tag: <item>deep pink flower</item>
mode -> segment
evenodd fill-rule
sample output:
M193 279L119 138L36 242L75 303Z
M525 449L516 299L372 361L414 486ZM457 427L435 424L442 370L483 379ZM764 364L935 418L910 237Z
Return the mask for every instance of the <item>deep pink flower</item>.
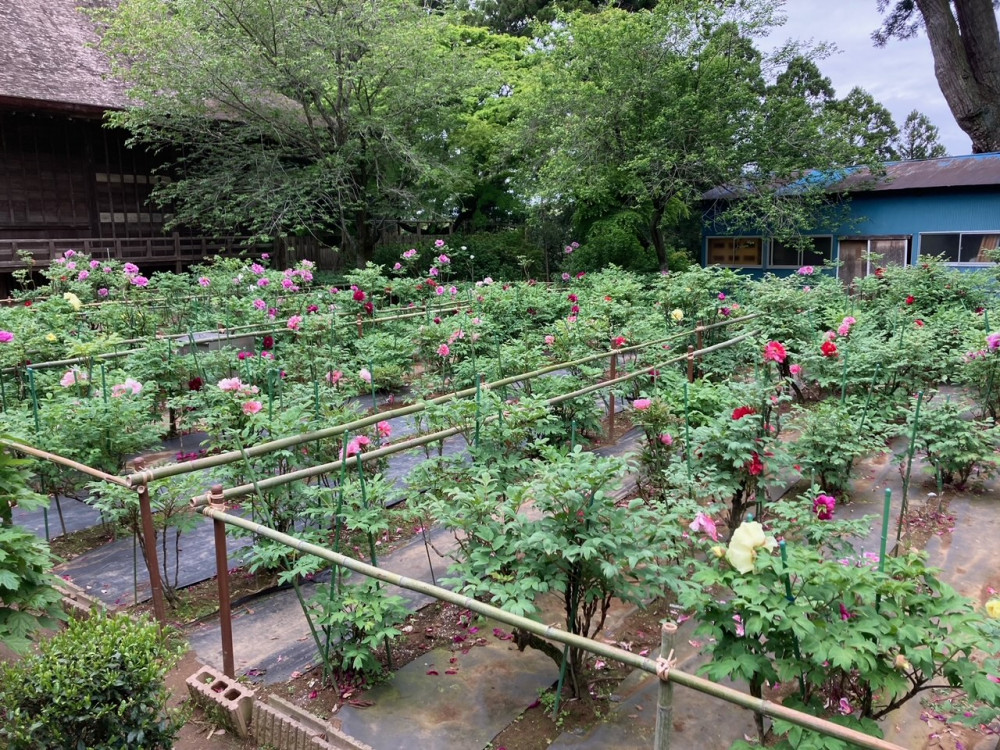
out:
M450 350L447 344L441 344L437 350L437 354L442 357L446 357L450 355Z
M839 605L840 617L842 621L847 621L851 619L852 615L848 610L845 605L841 602Z
M813 512L819 520L831 520L836 506L836 499L829 495L821 494L815 498L813 505Z
M658 438L661 444L665 446L671 446L674 441L673 437L668 433L660 434Z
M380 437L388 439L392 433L392 426L388 421L382 420L377 423L376 427Z
M784 362L787 357L787 353L784 346L780 343L776 341L771 341L766 346L764 356L765 360L773 361L779 363Z
M797 364L792 364L789 368L791 374L794 376L801 374L802 370L801 365Z

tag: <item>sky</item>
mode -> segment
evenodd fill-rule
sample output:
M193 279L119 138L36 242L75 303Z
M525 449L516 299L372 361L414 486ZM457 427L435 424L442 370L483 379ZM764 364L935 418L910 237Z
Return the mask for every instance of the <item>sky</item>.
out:
M927 115L939 130L939 137L950 155L968 154L971 150L970 139L957 125L940 91L934 73L933 58L928 41L923 34L907 41L892 40L884 48L875 48L870 35L880 24L880 15L876 9L876 0L786 0L783 13L789 18L784 26L774 30L761 47L777 46L789 38L806 41L834 43L839 51L817 62L822 73L830 78L839 98L844 97L855 85L864 88L891 112L900 127L909 112L916 109Z

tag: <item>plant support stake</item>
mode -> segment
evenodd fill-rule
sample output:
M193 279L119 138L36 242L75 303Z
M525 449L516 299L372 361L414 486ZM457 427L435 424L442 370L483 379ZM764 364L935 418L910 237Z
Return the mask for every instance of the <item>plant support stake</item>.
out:
M910 441L907 452L907 460L905 473L903 481L902 490L901 508L897 530L895 551L898 553L904 519L908 509L908 491L911 474L913 458L916 446L916 438L919 422L919 416L923 395L923 391L918 391L913 420L913 424L910 437Z

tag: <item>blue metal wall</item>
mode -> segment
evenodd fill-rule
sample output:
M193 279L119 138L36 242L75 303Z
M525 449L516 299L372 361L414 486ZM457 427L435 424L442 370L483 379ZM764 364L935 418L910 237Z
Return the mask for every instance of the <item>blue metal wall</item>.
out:
M920 234L924 232L1000 232L1000 186L994 191L971 190L942 193L895 193L884 191L853 194L850 205L851 219L840 227L820 229L807 234L825 235L834 234L834 259L839 259L839 238L855 236L912 236L913 242L910 263L916 263L920 252ZM708 260L708 236L726 236L725 232L715 231L710 222L702 235L701 262L704 266ZM763 269L745 269L747 275L758 276L769 272L777 275L789 275L796 271L787 269L768 269L768 254L765 250ZM962 268L982 267L971 264L962 264Z

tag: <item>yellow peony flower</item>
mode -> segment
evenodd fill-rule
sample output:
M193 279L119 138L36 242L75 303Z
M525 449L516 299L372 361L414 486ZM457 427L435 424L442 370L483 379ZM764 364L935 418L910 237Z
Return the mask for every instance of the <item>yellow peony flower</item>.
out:
M679 308L673 310L670 314L670 316L674 321L679 323L683 320L684 316L683 311Z
M910 663L902 653L896 655L894 662L894 667L898 670L904 671L911 670L912 666Z
M45 340L49 342L53 342L57 341L57 337L54 333L50 333L45 336Z
M765 537L762 526L759 522L743 522L733 535L726 554L726 559L742 574L752 572L757 555L757 549L762 548L771 551L778 545L773 537Z
M989 617L993 618L1000 619L1000 598L995 598L986 602L985 609Z
M719 545L715 545L711 548L711 552L715 557L720 559L726 556L727 550L725 546Z
M70 292L65 292L62 297L72 306L75 311L79 311L82 306L80 299L74 293Z

